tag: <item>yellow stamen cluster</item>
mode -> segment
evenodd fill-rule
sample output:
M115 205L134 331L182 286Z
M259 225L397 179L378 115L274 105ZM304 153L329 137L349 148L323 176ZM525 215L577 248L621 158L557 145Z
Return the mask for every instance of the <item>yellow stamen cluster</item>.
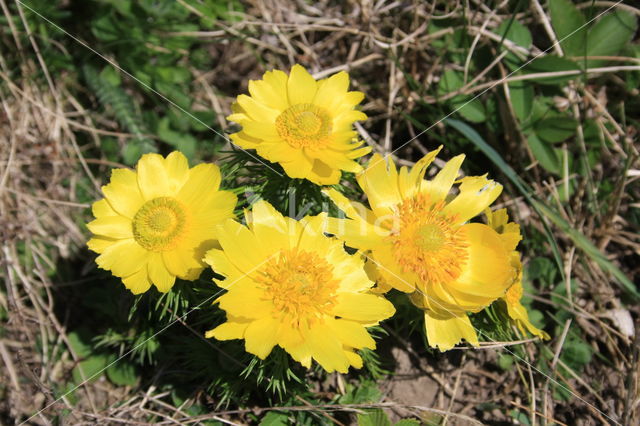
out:
M280 114L276 119L275 126L279 136L287 142L290 146L295 148L312 147L320 147L325 145L329 140L332 130L332 122L330 114L323 108L312 104L297 104L290 107Z
M136 242L149 251L158 252L164 251L172 248L180 239L185 228L186 220L185 210L176 199L169 197L159 197L146 202L138 211L133 219L132 225L133 233Z
M432 203L428 194L419 193L413 198L404 200L399 207L398 216L399 228L389 236L394 247L394 257L405 272L412 272L418 275L422 281L429 282L445 283L455 280L460 274L468 256L466 249L468 245L462 228L455 226L456 218L443 213L444 201Z
M309 326L315 323L335 305L335 292L339 283L333 276L333 267L315 253L299 250L283 250L278 257L269 261L260 272L258 280L265 290L266 297L272 301L275 315L280 317L292 327Z

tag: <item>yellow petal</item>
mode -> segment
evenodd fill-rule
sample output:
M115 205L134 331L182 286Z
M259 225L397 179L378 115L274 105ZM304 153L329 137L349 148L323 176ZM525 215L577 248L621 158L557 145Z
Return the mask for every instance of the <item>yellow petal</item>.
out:
M348 90L349 82L349 77L347 73L342 71L333 75L327 79L322 80L318 82L318 89L313 102L314 104L322 107L329 111L336 111L336 102L340 102Z
M306 368L310 368L312 356L311 349L299 329L282 327L280 333L279 344L284 350L290 354L293 359L299 362ZM305 332L305 336L309 333L308 332Z
M494 182L483 177L472 176L461 179L460 192L457 197L445 206L443 213L450 215L458 214L457 219L458 223L463 223L476 216L488 207L500 194L502 190L502 186Z
M501 240L499 235L492 229L486 225L477 223L471 223L463 226L469 244L468 251L468 260L461 276L456 280L448 285L462 293L496 299L504 294L515 278L515 271L511 263L511 257Z
M238 104L245 110L251 119L260 122L268 123L275 122L280 113L280 111L270 108L267 106L246 95L238 95L237 100Z
M226 254L233 264L241 271L245 273L250 273L261 266L271 253L267 252L267 247L260 241L256 237L249 229L232 219L228 219L223 225L219 225L217 229L218 240Z
M158 197L171 196L168 174L165 165L164 159L160 154L149 153L142 156L137 165L137 179L139 188L145 201L148 201Z
M104 249L101 255L96 258L96 262L100 268L111 271L115 276L122 277L130 276L145 266L149 253L135 242L132 238L118 241Z
M311 328L306 336L306 340L310 348L313 357L323 368L329 372L337 371L343 373L347 373L350 364L339 342L332 334L330 329L324 325L318 325Z
M168 155L164 162L166 171L168 178L168 186L169 192L173 194L179 191L187 180L189 176L189 168L187 159L180 151L174 151Z
M422 182L422 191L428 193L432 202L437 202L444 199L448 195L457 176L461 165L465 157L464 155L458 155L446 163L444 167L440 171L432 180L428 181Z
M361 369L363 365L363 361L361 357L357 354L352 351L349 351L345 350L344 353L348 360L351 366L352 366L357 369Z
M184 250L163 251L162 255L163 261L168 271L172 274L186 280L194 280L198 278L203 269L202 265L194 259L190 257L188 252Z
M161 253L154 253L149 257L148 268L149 277L152 282L160 292L165 293L171 289L175 282L176 276L171 274L166 267L162 259Z
M92 212L95 218L99 218L105 216L117 216L118 214L111 206L106 199L102 199L97 201L92 204Z
M358 176L358 183L367 195L370 204L377 216L383 216L391 214L395 211L392 209L402 201L398 187L398 174L394 162L390 157L388 161L378 154L374 154L364 172Z
M395 309L391 303L382 297L370 294L342 293L337 295L337 303L333 310L335 315L343 318L370 323L378 322L390 317L395 313Z
M219 168L213 164L206 164L202 163L189 170L189 176L182 188L177 194L176 198L185 204L191 206L198 206L203 196L218 190L221 179Z
M401 195L405 199L413 197L420 188L424 178L427 169L441 150L443 146L441 146L422 157L411 169L408 173L406 167L401 168L398 180L399 180L399 187Z
M250 323L251 322L233 322L229 321L222 324L215 328L216 329L208 330L205 334L206 339L212 337L218 340L225 341L223 340L242 339L246 330Z
M147 273L147 269L143 267L143 268L138 271L132 275L124 278L122 280L126 288L130 290L134 294L140 294L146 292L150 288L151 284Z
M387 284L400 291L408 293L415 291L416 285L420 281L418 277L415 273L408 271L404 271L397 261L393 254L391 245L381 245L380 247L374 248L373 253L367 256L368 260L375 264L384 280Z
M286 93L286 84L287 78L286 74L282 73L284 77L282 86L283 90L277 89L274 85L262 80L250 80L248 84L248 90L252 97L257 101L280 112L284 111L288 106L288 101Z
M114 210L128 218L132 219L144 202L138 186L138 178L136 173L128 169L113 169L111 175L111 179L109 184L102 187L102 191L111 206Z
M278 249L291 248L290 243L289 234L295 232L295 228L291 230L288 223L284 218L272 205L265 201L261 200L253 204L251 211L251 229L259 241L268 242L275 253Z
M102 237L95 237L90 239L87 243L87 247L91 250L99 254L101 253L110 246L117 242L118 240L110 238Z
M326 323L331 330L333 335L339 339L346 346L347 346L359 349L364 348L375 349L376 345L374 339L369 334L361 323L359 323L342 319L336 319L334 320L328 320Z
M270 353L277 342L277 337L280 324L273 318L265 317L252 322L250 324L246 329L244 333L246 351L255 355L264 360Z
M288 101L287 89L287 85L289 77L285 72L278 70L271 71L267 71L263 76L263 81L272 88L275 98L271 100L279 100L275 106L279 109L284 110L289 106Z
M132 226L132 221L126 217L118 215L119 216L103 216L88 223L87 228L94 234L105 237L116 239L125 239L133 237Z
M317 91L317 84L314 78L300 65L297 64L292 67L287 84L287 90L289 102L292 105L308 103L312 103Z
M475 346L479 345L477 335L467 315L457 317L453 316L449 318L445 318L437 317L428 312L425 312L425 329L430 347L437 347L441 351L445 351L451 349L463 339Z
M271 316L273 308L272 304L264 299L264 292L256 287L251 281L246 281L242 283L236 283L228 287L229 291L218 299L221 308L231 315L247 319L256 319Z

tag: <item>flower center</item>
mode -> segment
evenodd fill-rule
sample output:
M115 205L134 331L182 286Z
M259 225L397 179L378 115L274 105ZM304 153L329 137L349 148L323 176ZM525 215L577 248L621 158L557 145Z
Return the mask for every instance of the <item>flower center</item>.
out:
M149 251L158 252L165 251L173 248L182 235L186 224L186 215L182 205L175 199L168 197L159 197L146 202L138 211L133 219L132 225L134 238L136 242Z
M461 227L456 225L456 217L446 215L442 211L445 205L444 200L433 204L427 194L419 194L412 198L405 200L400 204L398 214L399 226L389 237L394 247L394 257L404 271L412 272L418 275L422 281L444 283L451 282L460 276L463 267L468 257L467 250L468 245L464 231Z
M264 288L266 297L274 304L274 314L281 319L291 327L298 328L302 326L309 326L318 321L322 321L322 317L329 314L336 302L335 295L339 282L333 278L333 268L323 259L314 253L301 250L283 250L278 257L271 260L263 267L259 274L258 283Z
M276 120L276 128L279 136L287 142L291 146L295 148L312 147L317 147L322 146L328 142L332 129L332 121L329 112L325 109L312 104L305 103L293 105L280 114Z

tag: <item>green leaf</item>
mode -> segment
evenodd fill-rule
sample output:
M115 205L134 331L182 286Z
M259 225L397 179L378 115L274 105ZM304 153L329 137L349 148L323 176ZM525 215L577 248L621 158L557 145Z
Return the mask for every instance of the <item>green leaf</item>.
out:
M95 36L97 38L102 41L109 42L113 42L118 40L122 37L114 22L110 15L104 15L99 18L93 21L91 25L91 30Z
M484 122L486 119L485 107L479 99L474 99L470 96L458 95L449 100L449 102L454 110L468 120L475 123ZM448 70L443 73L440 79L438 87L438 92L441 94L449 93L459 89L463 86L462 74L453 70Z
M397 422L396 422L394 426L420 426L421 424L421 422L417 420L413 419L403 419Z
M287 414L271 411L264 416L261 420L259 424L261 426L285 426L289 424L288 418L290 417Z
M637 20L634 15L624 10L617 9L612 12L605 15L595 24L589 32L586 52L588 56L615 56L630 42L637 29ZM601 66L609 62L606 60L587 60L587 67L594 67Z
M480 123L486 121L486 116L485 107L479 99L474 99L470 101L465 100L456 102L452 102L452 106L456 111L458 113L468 120L475 123Z
M206 131L215 124L214 121L216 116L215 111L211 110L207 111L193 111L193 114L198 120L191 118L191 128L195 131Z
M512 367L514 363L514 357L510 355L506 354L502 354L498 356L498 361L497 363L499 368L503 369L501 370L509 371Z
M575 119L568 117L559 116L557 117L551 117L540 120L534 124L534 129L538 137L543 141L551 143L561 142L566 140L575 134L577 127L577 123Z
M496 31L497 34L521 47L528 49L532 46L532 36L528 28L523 25L515 19L503 21ZM505 57L505 61L511 69L515 69L519 67L523 61L518 55L510 51ZM501 51L508 50L503 44L500 49Z
M578 71L581 69L577 63L571 60L553 55L546 55L537 58L532 61L523 68L523 71L528 74L533 73L546 73L566 71ZM534 82L544 85L556 85L577 78L580 74L573 74L575 75L540 77L536 77Z
M438 90L440 94L445 94L460 89L463 85L463 81L462 77L460 73L451 69L447 69L442 75L439 81Z
M119 386L133 386L137 383L138 379L138 375L135 367L132 363L122 360L121 360L110 366L106 371L107 376L112 383Z
M517 81L509 83L509 90L510 98L516 117L522 122L526 121L531 114L533 105L534 93L533 87L529 82L523 81Z
M371 410L367 410L366 414L357 414L357 422L358 426L391 426L391 422L385 412L381 409L375 409Z
M173 131L170 127L170 120L168 117L164 117L158 122L157 134L160 139L180 151L189 159L193 159L195 155L197 146L197 140L191 135L187 133L181 133Z
M527 138L527 142L531 150L533 155L540 165L546 170L557 175L561 175L561 159L556 148L554 148L548 144L541 141L536 134L530 134Z
M97 380L100 376L102 371L105 367L113 358L103 354L97 354L89 357L77 364L72 371L73 380L76 384L80 384L86 380L90 382Z
M586 40L587 34L586 21L584 16L570 0L549 0L551 23L565 56L583 56L586 50Z
M73 350L78 357L84 358L88 356L92 353L92 345L86 343L90 337L90 336L86 329L80 329L82 330L72 331L68 335L69 342Z
M111 65L106 65L103 69L99 74L100 78L107 83L111 84L113 86L119 86L121 83L121 78L119 72Z

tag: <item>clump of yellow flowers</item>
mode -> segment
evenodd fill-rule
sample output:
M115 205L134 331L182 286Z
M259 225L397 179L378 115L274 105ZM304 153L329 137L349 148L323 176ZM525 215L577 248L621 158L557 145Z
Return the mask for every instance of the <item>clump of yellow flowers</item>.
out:
M153 284L159 292L169 293L176 279L195 280L207 265L222 279L214 280L226 292L214 302L226 315L226 320L206 333L206 337L220 340L243 339L246 351L264 360L277 345L308 369L313 359L327 371L347 372L350 366L360 368L364 363L357 351L377 347L368 329L395 314L395 308L384 296L391 288L407 294L410 301L423 312L428 345L447 351L463 340L478 346L478 335L468 317L501 300L516 329L548 339L548 335L530 322L526 308L522 304L522 265L517 246L521 238L519 226L508 219L506 209L490 210L503 187L485 176L458 177L464 154L451 159L429 180L425 176L442 147L427 154L412 167L396 167L393 158L373 154L365 168L356 160L372 151L359 140L352 124L367 117L355 107L365 98L361 92L349 91L349 76L344 71L317 82L301 65L294 65L289 74L278 70L265 72L262 80L249 82L249 95L238 96L229 119L242 127L230 137L240 148L253 149L264 159L279 164L288 176L321 185L339 184L343 171L356 173L357 183L369 205L347 198L334 187L322 191L345 215L330 218L326 213L297 219L284 216L267 201L256 201L244 214L243 222L233 214L238 200L231 190L220 189L221 173L215 164L201 164L191 167L182 153L143 155L134 170L114 169L109 183L101 188L105 197L92 205L95 220L86 225L93 234L87 245L97 254L98 267L111 271L134 295L148 291ZM485 223L476 219L484 213Z

